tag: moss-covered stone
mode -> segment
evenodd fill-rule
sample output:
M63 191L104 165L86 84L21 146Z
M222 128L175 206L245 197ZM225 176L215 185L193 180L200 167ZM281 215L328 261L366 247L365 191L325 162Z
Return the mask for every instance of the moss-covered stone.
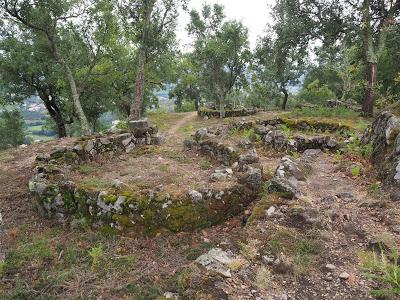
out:
M224 113L226 118L231 117L236 117L252 115L257 113L259 111L256 109L228 109L224 111ZM201 117L210 117L208 118L215 117L220 117L220 111L203 107L198 110L198 115Z

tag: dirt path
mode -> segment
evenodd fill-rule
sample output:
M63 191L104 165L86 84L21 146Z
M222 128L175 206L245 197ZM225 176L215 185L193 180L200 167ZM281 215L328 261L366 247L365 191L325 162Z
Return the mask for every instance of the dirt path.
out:
M186 113L184 117L171 127L170 127L166 133L169 136L174 136L178 134L178 130L186 125L188 125L191 121L195 120L197 116L197 112L188 112L190 113Z

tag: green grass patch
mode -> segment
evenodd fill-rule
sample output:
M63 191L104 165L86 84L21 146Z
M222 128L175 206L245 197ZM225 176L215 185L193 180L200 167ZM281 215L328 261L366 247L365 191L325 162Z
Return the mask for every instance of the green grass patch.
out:
M320 106L315 107L306 107L299 109L295 109L287 115L290 117L294 117L296 118L303 117L315 117L336 118L353 119L359 117L360 113L345 107L338 107L332 108Z
M365 278L372 280L378 284L380 288L376 288L371 291L371 295L378 297L392 297L400 295L400 266L399 255L397 251L392 252L389 257L382 251L380 254L373 252L361 252L359 255L361 263L361 270Z
M111 183L108 181L101 178L83 178L81 182L81 186L86 189L107 189L111 187Z
M155 112L148 112L147 116L151 124L152 124L156 125L159 130L163 131L169 128L171 124L175 123L178 120L183 116L178 113L171 113L159 111Z
M284 228L279 231L271 237L267 244L267 251L278 257L281 252L293 259L293 264L294 273L298 275L305 274L310 268L312 266L313 256L320 255L323 250L323 245L318 231L314 230L304 233L297 232L296 230Z
M91 164L89 163L85 163L81 165L80 164L78 168L79 172L86 175L91 174L98 174L100 171L100 166Z
M249 128L251 129L242 129L244 130L235 129L231 130L231 134L236 137L256 142L261 142L261 136L256 133L254 128Z

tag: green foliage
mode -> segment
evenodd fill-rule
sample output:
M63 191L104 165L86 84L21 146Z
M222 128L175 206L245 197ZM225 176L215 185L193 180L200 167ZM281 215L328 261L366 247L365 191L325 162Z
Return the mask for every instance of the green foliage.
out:
M256 133L254 128L248 128L250 129L245 129L241 130L237 129L233 129L231 133L234 136L236 136L240 138L256 142L261 142L261 136Z
M40 239L29 243L26 243L21 245L16 248L12 249L8 252L5 260L1 267L3 272L9 270L13 271L24 267L28 264L34 259L42 260L51 259L52 255L48 239Z
M312 263L312 255L319 255L323 250L323 246L320 240L320 236L318 231L314 230L309 231L303 234L290 229L282 229L272 236L268 243L267 248L268 251L275 255L279 255L281 252L293 258L294 264L294 272L297 274L303 274L308 271Z
M7 265L5 261L0 261L0 278L2 277L6 270Z
M217 4L212 6L208 5L204 5L201 14L194 10L190 12L191 20L188 29L189 33L194 39L193 46L194 50L192 55L200 88L201 94L207 101L222 109L221 116L224 115L223 111L226 105L225 101L228 94L235 89L238 90L248 83L245 77L246 64L250 61L250 55L248 39L248 31L241 22L235 21L224 21L223 7Z
M92 269L94 269L98 268L100 264L104 254L103 247L102 245L97 245L99 246L92 247L88 252L88 254L91 259L91 263Z
M85 174L95 174L99 172L100 170L99 166L94 165L89 163L84 163L86 164L79 165L79 167L78 168L80 173Z
M358 165L351 167L350 171L352 176L354 177L358 177L360 175L361 171L361 167Z
M210 169L211 165L212 165L210 160L204 159L203 159L198 163L200 164L200 168L204 170L206 170Z
M349 109L345 107L337 107L331 108L323 106L319 106L310 108L306 107L294 109L288 116L299 118L297 117L317 117L334 118L353 119L359 117L359 113L353 110Z
M291 131L291 130L286 124L283 124L279 125L279 128L286 137L290 137Z
M196 107L195 103L192 101L183 101L181 105L180 106L176 106L175 109L176 112L190 112L198 110L196 108Z
M342 151L340 150L336 150L334 160L336 163L340 163L342 161L343 155Z
M391 254L391 258L389 260L382 250L380 255L375 252L366 252L360 253L361 265L361 269L365 277L374 281L378 283L381 287L377 289L373 289L371 292L372 295L379 297L387 297L396 296L400 295L400 273L399 256L398 252L394 250Z
M381 191L381 185L378 181L377 183L374 183L368 186L368 190L371 194L375 195L379 195Z
M260 241L256 240L250 240L248 243L240 242L238 244L240 251L241 254L248 259L253 259L257 256L259 244L260 244Z
M24 132L25 124L20 112L16 110L12 111L6 111L1 112L0 119L0 150L5 149L11 147L15 147L19 145L24 143L25 136Z
M300 90L296 97L300 102L307 102L317 104L323 104L326 100L333 99L335 98L335 94L331 91L327 85L321 85L319 80L317 78L316 80L310 83L304 88Z
M373 150L373 145L370 143L369 143L365 145L363 151L363 156L368 159L371 157Z
M137 284L127 283L121 290L121 292L127 293L133 295L135 300L140 300L157 299L157 297L161 295L163 291L161 287L150 283L142 285Z

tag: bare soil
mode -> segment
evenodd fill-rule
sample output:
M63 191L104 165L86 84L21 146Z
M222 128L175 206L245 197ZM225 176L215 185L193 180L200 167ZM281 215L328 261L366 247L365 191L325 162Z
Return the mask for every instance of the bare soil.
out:
M295 202L276 201L268 196L248 209L243 216L232 218L223 224L199 231L174 234L167 233L145 238L134 232L117 235L80 228L65 227L39 216L27 187L35 157L61 145L72 145L75 139L69 138L30 146L26 148L0 152L0 210L3 220L0 231L0 259L6 257L6 270L0 269L0 299L155 299L167 291L177 293L181 299L278 299L339 299L373 299L369 292L376 284L361 275L359 253L368 249L371 240L384 234L391 236L399 248L399 234L400 216L399 207L382 192L371 193L368 188L378 180L366 162L361 162L364 172L354 177L338 162L333 154L323 153L312 166L312 171L301 187L304 196ZM204 168L205 158L194 154L181 155L181 142L197 128L230 121L217 119L201 120L193 113L171 115L164 123L167 134L167 143L161 147L138 156L128 154L100 163L99 173L108 181L118 178L127 182L141 182L153 185L160 181L172 188L185 188L188 181L202 186L217 164L212 162ZM205 271L192 261L215 246L233 252L241 261L228 279ZM317 230L294 219L291 211L295 208L316 211L320 224ZM265 172L274 172L282 155L258 149ZM260 257L272 254L279 257L281 263L266 267ZM269 216L264 212L273 203L278 203L276 213ZM245 119L270 118L276 114L261 113ZM88 178L93 175L76 171L75 177ZM339 278L341 272L346 272L350 275L346 281ZM101 249L97 264L93 249ZM326 268L326 264L333 264L335 268L332 272ZM354 197L335 196L345 192ZM269 269L267 273L259 272L263 268ZM354 163L346 160L343 165ZM330 201L326 196L334 196Z

